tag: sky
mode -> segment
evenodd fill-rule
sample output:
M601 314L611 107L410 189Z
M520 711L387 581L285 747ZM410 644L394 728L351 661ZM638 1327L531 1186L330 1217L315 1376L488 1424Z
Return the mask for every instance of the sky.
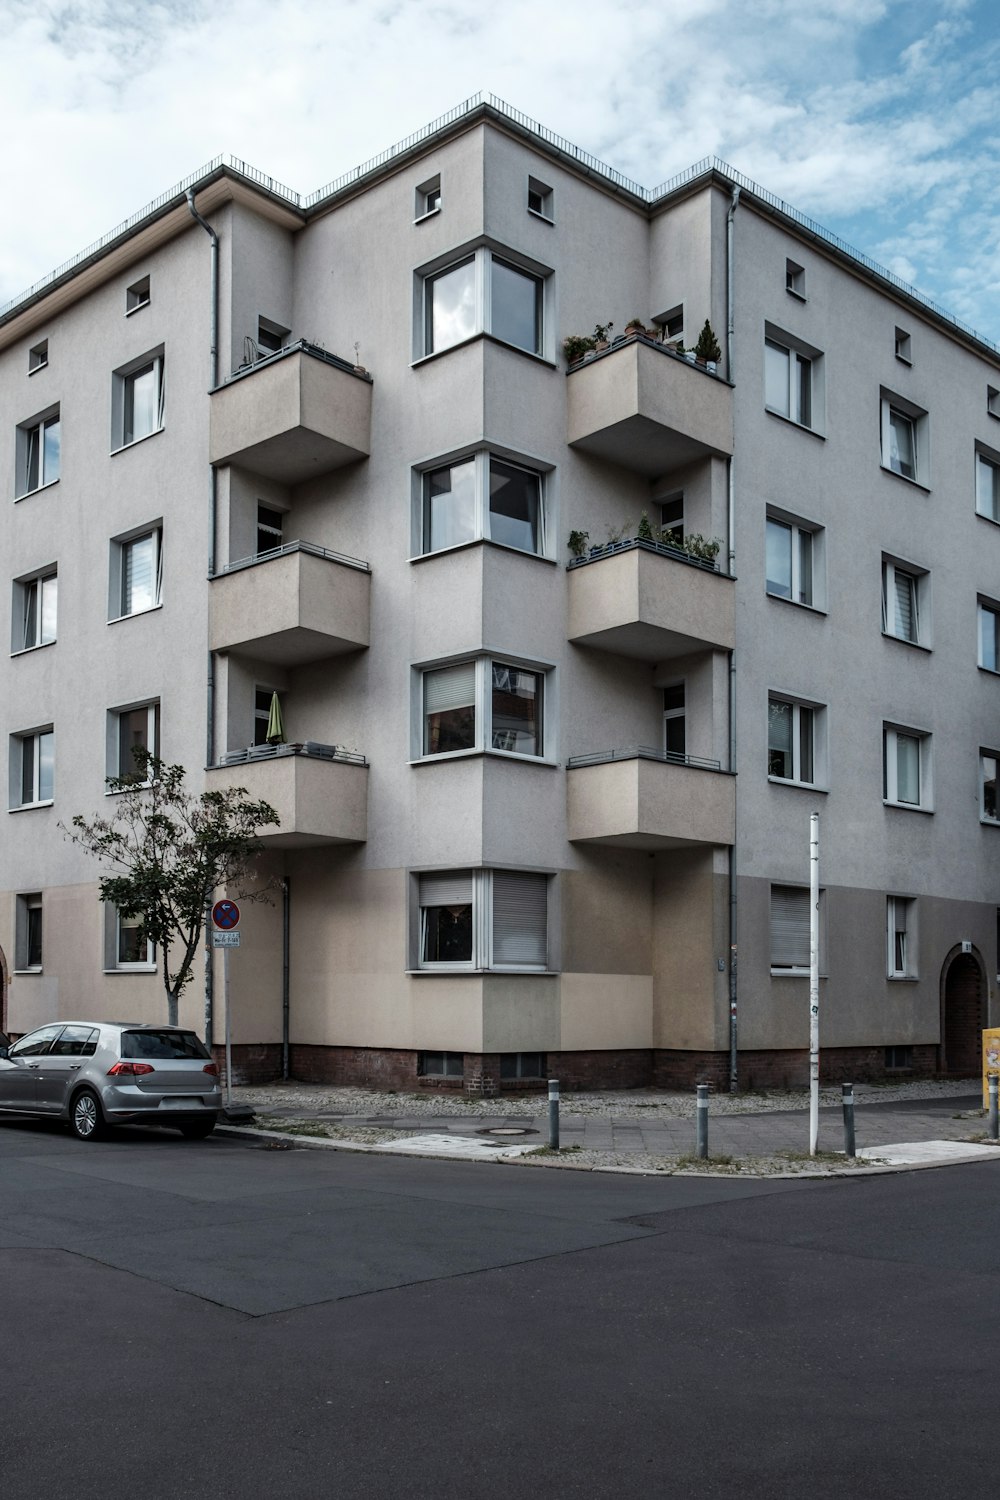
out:
M648 188L707 156L716 155L887 267L988 338L1000 341L1000 10L995 0L574 0L241 0L0 0L0 202L0 304L4 303L221 152L236 155L306 195L482 90L496 96Z

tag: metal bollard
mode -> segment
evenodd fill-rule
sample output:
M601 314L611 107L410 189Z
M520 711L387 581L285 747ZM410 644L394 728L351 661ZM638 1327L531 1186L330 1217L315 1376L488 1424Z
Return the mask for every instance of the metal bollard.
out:
M548 1112L549 1132L548 1145L550 1149L558 1151L560 1147L559 1112L560 1087L558 1079L548 1079Z
M848 1158L854 1158L856 1154L853 1083L843 1083L842 1088L842 1097L845 1139L845 1153Z
M696 1118L697 1126L697 1152L698 1158L708 1158L708 1128L709 1084L697 1084Z
M989 1135L991 1140L997 1141L1000 1137L1000 1119L998 1119L998 1085L1000 1081L996 1075L991 1075L988 1079L989 1103Z

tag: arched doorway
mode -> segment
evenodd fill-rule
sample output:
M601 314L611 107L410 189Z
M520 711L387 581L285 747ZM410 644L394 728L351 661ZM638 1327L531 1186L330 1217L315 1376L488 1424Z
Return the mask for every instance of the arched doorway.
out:
M946 958L941 975L941 1018L939 1060L939 1070L952 1076L974 1077L981 1073L981 1032L985 1024L985 982L981 961L977 953L963 953L956 947Z

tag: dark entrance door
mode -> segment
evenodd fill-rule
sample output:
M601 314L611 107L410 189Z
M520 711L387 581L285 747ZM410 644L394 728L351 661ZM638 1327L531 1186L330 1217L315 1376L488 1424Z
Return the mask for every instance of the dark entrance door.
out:
M959 954L950 962L946 973L943 992L942 1045L942 1071L955 1076L974 1077L981 1073L981 1031L984 1024L982 975L978 961L972 954Z

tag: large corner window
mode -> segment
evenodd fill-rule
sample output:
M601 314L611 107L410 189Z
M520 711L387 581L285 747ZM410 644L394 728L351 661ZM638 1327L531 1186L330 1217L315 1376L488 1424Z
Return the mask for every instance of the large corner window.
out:
M544 970L547 962L547 912L548 876L505 870L456 870L419 875L419 967L442 970L465 971L481 969Z
M164 425L164 401L165 391L163 355L161 351L144 357L114 372L112 379L112 449L116 450L130 445L162 429Z
M545 551L544 504L544 479L541 473L503 460L482 451L439 468L424 472L420 477L421 488L419 549L424 555L483 538L537 556Z
M58 586L57 570L53 568L38 574L14 581L13 594L11 651L14 653L53 643L56 639Z
M138 532L113 539L111 545L110 587L109 596L109 619L117 619L145 612L159 606L162 601L162 526L156 525Z
M883 798L889 804L928 811L932 808L931 763L930 757L931 737L927 732L884 724L883 733Z
M453 264L422 278L423 307L422 340L417 356L440 352L483 332L527 352L541 355L543 351L544 327L544 278L510 263L483 246Z
M54 790L54 734L52 726L39 730L13 735L10 742L10 809L16 809L47 805L52 802Z
M422 698L422 756L433 756L486 749L539 758L543 753L543 702L545 673L514 664L481 657L443 667L424 670L421 674Z
M108 719L108 743L107 776L137 785L148 784L143 764L146 755L160 757L160 706L158 700L109 711Z
M892 393L883 390L881 398L881 459L882 467L904 478L927 486L929 482L928 418L926 412Z
M15 498L21 498L58 480L60 476L61 452L61 425L59 408L55 407L46 414L19 426L16 430L15 456L16 460Z

